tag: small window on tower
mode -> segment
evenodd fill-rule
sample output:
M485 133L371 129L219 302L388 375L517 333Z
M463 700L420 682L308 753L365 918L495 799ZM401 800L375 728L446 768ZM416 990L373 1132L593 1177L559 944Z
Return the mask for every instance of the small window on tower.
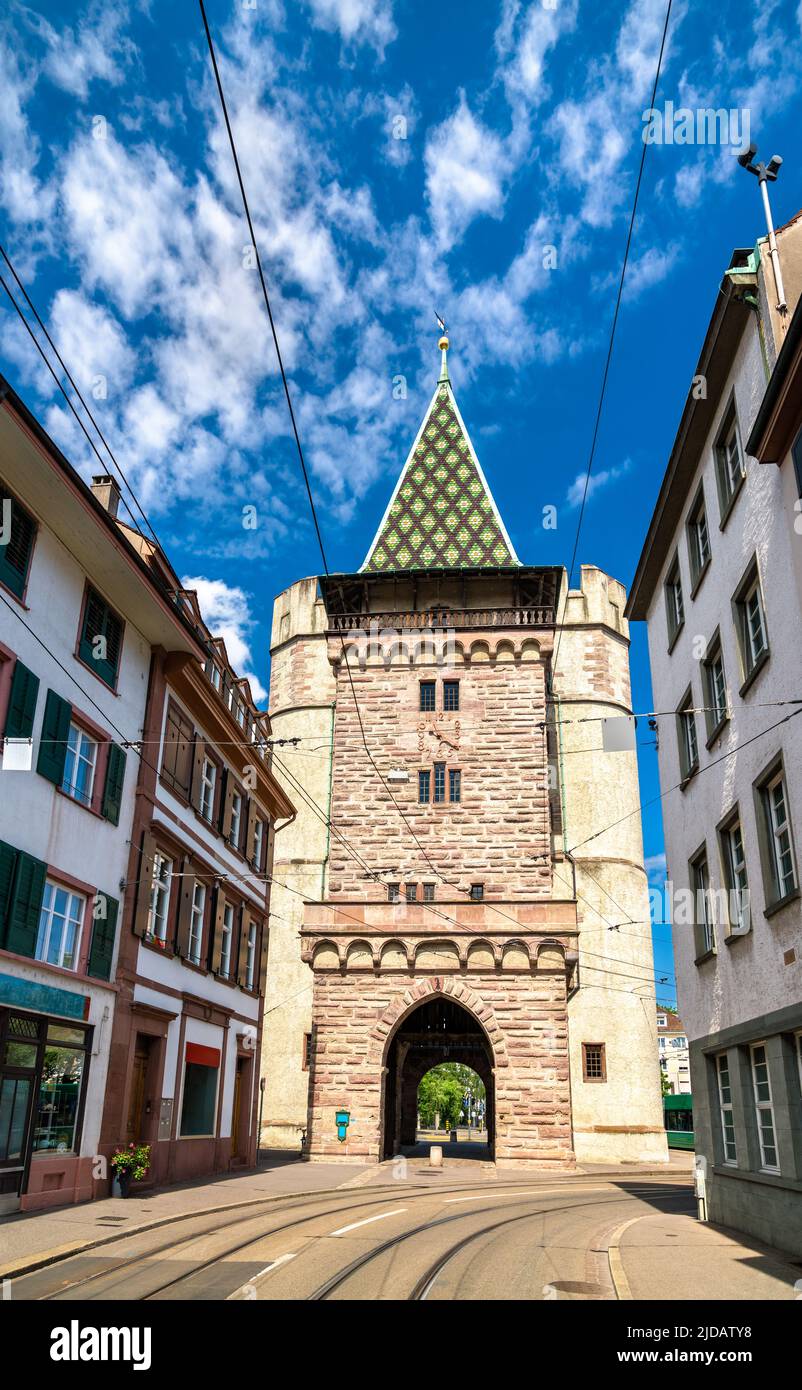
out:
M428 803L430 800L430 789L431 775L429 770L420 770L418 774L419 798L419 803Z
M405 885L405 894L407 903L415 903L417 900L417 883L410 883Z
M400 894L400 885L397 883L390 883L387 885L388 893L388 902L398 902Z
M604 1043L582 1043L583 1069L583 1079L588 1082L603 1082L607 1081L606 1070L606 1048Z
M461 800L461 770L450 769L449 772L449 798L452 803L459 803Z
M420 683L420 711L435 711L436 705L435 699L436 689L435 681L425 681Z
M459 681L454 681L446 680L443 684L443 707L444 711L459 711Z
M435 900L435 883L423 883L423 902L430 902Z
M483 901L484 897L484 884L479 883L471 884L470 893L470 897L472 901Z

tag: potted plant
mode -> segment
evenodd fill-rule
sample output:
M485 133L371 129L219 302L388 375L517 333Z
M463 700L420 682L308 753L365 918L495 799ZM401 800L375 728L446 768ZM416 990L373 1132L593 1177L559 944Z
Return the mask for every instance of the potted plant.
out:
M141 1180L146 1174L149 1168L150 1150L150 1144L136 1144L132 1142L126 1149L118 1150L112 1155L110 1162L115 1180L121 1197L128 1197L130 1186L132 1180Z

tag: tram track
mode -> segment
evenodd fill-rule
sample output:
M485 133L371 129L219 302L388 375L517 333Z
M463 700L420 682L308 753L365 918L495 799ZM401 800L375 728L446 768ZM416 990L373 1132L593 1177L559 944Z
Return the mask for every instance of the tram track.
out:
M431 1264L418 1279L406 1301L423 1301L442 1271L465 1248L473 1242L501 1228L538 1217L576 1211L588 1207L626 1204L642 1194L634 1192L619 1197L537 1208L487 1225L463 1238ZM306 1301L326 1301L347 1282L388 1251L397 1248L410 1239L472 1216L483 1215L492 1211L490 1206L468 1213L459 1213L422 1224L385 1241L373 1250L362 1254L308 1295ZM687 1192L667 1193L661 1200L687 1200ZM652 1200L656 1194L649 1192Z
M306 1301L325 1301L379 1257L419 1235L465 1220L498 1213L497 1201L540 1201L548 1194L535 1191L517 1195L525 1181L514 1183L472 1184L436 1188L394 1183L357 1197L337 1188L286 1200L274 1196L221 1223L221 1212L200 1213L195 1220L204 1224L177 1240L174 1233L142 1251L133 1251L102 1267L30 1296L45 1302L118 1297L121 1286L135 1287L136 1279L146 1280L148 1268L164 1256L164 1262L185 1257L193 1260L192 1267L125 1297L132 1301L147 1302L170 1298L193 1297L192 1284L200 1281L195 1297L204 1297L203 1276L261 1243L331 1216L341 1220L399 1201L416 1205L421 1201L484 1201L490 1204L424 1221L364 1252L307 1295ZM657 1179L610 1198L601 1197L607 1181L599 1176L599 1197L587 1202L567 1202L559 1207L547 1205L480 1227L444 1252L418 1279L406 1300L423 1302L436 1278L468 1245L496 1229L525 1220L596 1205L620 1204L642 1197L687 1198L685 1191L676 1191L670 1181ZM53 1264L18 1281L31 1280L34 1290L57 1272ZM203 1258L192 1258L193 1247L209 1243L221 1236L222 1244ZM267 1219L271 1222L238 1241L224 1238ZM120 1235L120 1244L149 1237L149 1231ZM566 1194L588 1187L587 1180L563 1184ZM239 1293L239 1289L213 1295L223 1298ZM323 1232L314 1238L326 1239L340 1232ZM65 1267L74 1259L87 1259L85 1255L64 1258ZM258 1274L270 1275L274 1261ZM289 1218L274 1225L274 1215ZM17 1291L25 1298L24 1286Z

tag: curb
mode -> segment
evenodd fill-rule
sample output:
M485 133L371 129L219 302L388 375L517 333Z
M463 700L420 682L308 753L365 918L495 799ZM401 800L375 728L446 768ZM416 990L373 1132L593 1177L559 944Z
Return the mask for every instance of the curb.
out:
M250 1199L171 1215L122 1230L118 1229L100 1238L83 1241L77 1241L54 1247L11 1264L0 1266L0 1280L18 1278L81 1253L110 1244L124 1236L132 1236L197 1217L216 1214L277 1201L287 1198L299 1198L330 1195L340 1190L336 1188L293 1193L272 1194L267 1197Z
M620 1240L624 1233L632 1226L644 1218L637 1216L626 1221L616 1228L608 1238L606 1244L606 1249L611 1277L616 1296L619 1301L635 1301L623 1264L620 1247Z

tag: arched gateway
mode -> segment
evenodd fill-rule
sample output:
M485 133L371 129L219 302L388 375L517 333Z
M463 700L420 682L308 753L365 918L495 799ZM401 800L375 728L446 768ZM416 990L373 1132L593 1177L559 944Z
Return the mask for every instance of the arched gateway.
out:
M655 1012L648 1004L653 973L647 896L638 818L627 814L639 801L635 750L602 751L602 721L629 711L628 643L622 586L591 567L582 567L581 588L568 593L564 570L519 562L462 420L450 381L443 338L441 371L432 399L361 570L298 581L275 601L269 710L275 739L293 741L293 759L278 757L275 768L299 813L276 837L264 1039L265 1144L295 1148L303 1131L308 1158L380 1161L413 1136L415 1091L420 1075L445 1053L475 1068L492 1098L495 1162L570 1166L576 1159L664 1159ZM537 535L532 509L520 534Z

